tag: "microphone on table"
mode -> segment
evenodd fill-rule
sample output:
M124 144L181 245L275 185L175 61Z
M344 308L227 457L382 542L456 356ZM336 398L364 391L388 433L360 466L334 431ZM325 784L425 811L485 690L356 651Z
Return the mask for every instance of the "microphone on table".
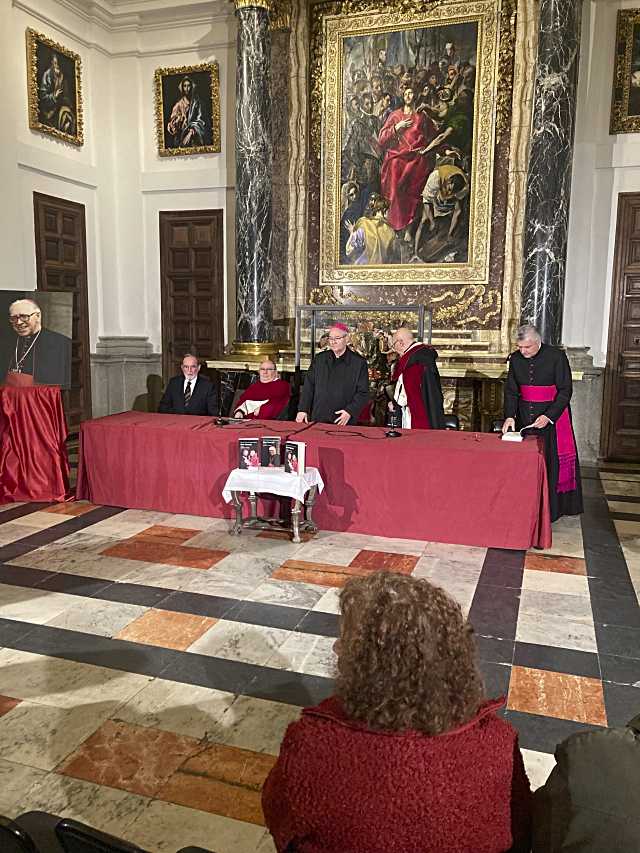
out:
M402 437L402 433L397 430L396 427L401 427L402 423L402 416L401 409L398 407L392 411L387 411L386 422L386 426L390 428L385 433L385 437L392 438Z
M392 429L385 432L385 436L389 438L393 438L402 437L402 433L401 433L396 430Z

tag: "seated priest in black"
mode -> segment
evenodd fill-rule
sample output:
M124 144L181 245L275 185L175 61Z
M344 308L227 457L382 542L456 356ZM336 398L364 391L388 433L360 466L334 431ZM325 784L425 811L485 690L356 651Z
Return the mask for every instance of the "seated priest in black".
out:
M194 355L188 353L183 356L181 367L183 374L174 377L170 380L160 401L158 411L161 413L216 416L218 412L218 397L216 387L205 377L199 376L201 366Z
M540 335L534 326L524 325L517 330L517 351L511 354L505 392L505 418L502 433L531 426L531 433L539 435L543 438L548 480L551 520L555 521L562 516L582 514L583 508L580 473L569 402L572 395L572 383L571 370L566 354L559 348L542 343Z
M9 306L9 322L12 332L2 337L0 357L0 382L15 385L59 385L64 388L70 388L71 370L71 339L63 334L44 328L42 324L42 312L38 303L30 299L19 299Z
M348 347L349 339L349 331L347 326L338 322L330 328L328 339L329 349L318 353L314 358L306 374L300 395L299 410L296 418L297 422L314 421L337 424L343 426L349 423L356 424L361 412L369 400L368 364L365 358Z

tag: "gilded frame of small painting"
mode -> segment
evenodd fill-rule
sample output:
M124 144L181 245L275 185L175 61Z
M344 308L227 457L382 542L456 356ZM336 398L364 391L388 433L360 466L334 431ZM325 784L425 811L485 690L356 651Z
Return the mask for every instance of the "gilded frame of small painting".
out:
M640 132L640 9L618 10L616 34L616 42L610 126L610 134Z
M221 153L219 68L217 63L204 63L197 65L162 68L155 70L155 110L158 150L159 156L180 156L198 154Z
M37 31L27 27L26 34L28 106L29 125L31 129L57 138L77 146L84 145L82 85L82 61L79 55Z
M500 0L475 0L463 3L454 0L411 11L406 3L369 13L326 15L323 28L322 180L320 270L320 284L462 283L481 284L488 282L500 24Z

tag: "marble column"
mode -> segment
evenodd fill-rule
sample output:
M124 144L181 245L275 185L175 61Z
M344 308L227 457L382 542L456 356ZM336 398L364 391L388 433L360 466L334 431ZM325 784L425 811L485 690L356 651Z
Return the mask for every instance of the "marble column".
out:
M572 160L575 122L580 35L581 0L540 0L539 35L533 110L532 132L527 181L527 195L524 227L523 274L521 309L522 322L532 323L537 326L545 342L555 344L561 343Z
M272 351L273 334L271 283L272 211L272 163L273 159L270 85L270 64L271 44L267 0L236 0L236 15L238 20L236 98L236 281L237 339L234 350L255 354Z

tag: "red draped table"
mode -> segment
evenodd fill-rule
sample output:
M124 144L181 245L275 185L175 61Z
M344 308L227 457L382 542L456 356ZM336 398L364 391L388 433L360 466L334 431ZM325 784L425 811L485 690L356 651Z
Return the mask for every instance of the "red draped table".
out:
M29 501L44 502L64 501L70 497L69 484L69 464L66 446L67 430L59 386L36 386L16 387L4 385L0 387L0 503Z
M222 499L222 489L230 470L237 466L238 438L268 435L292 436L307 443L307 465L318 467L326 487L315 506L314 519L321 529L481 546L519 549L550 546L551 539L545 462L539 440L532 438L519 444L502 442L496 435L449 431L404 431L400 439L386 439L382 428L340 428L318 424L309 426L278 421L253 421L218 428L208 417L157 415L129 412L83 423L81 434L77 496L99 504L230 518L233 510Z

